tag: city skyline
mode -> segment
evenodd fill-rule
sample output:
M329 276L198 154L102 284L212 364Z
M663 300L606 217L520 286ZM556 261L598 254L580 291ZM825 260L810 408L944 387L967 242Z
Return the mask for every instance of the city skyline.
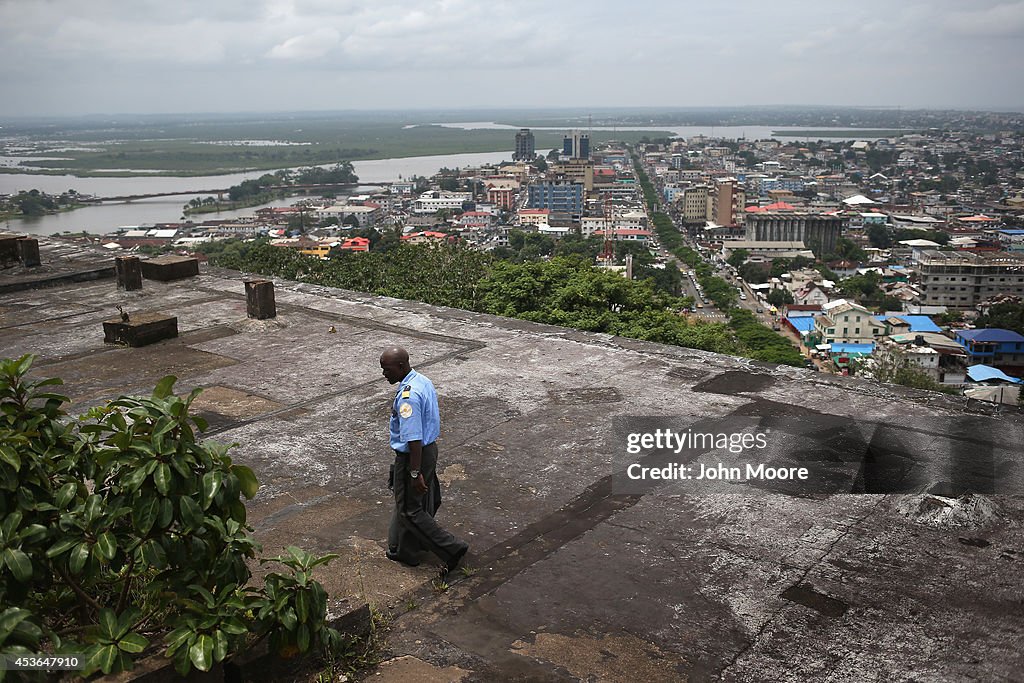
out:
M0 102L0 116L39 116L126 113L232 112L517 107L682 107L764 105L809 105L1020 110L1024 75L1016 48L1024 34L1024 2L978 1L967 6L948 0L895 6L875 0L855 4L819 3L810 7L791 1L692 7L642 1L625 6L615 3L467 2L463 0L376 3L270 0L260 3L222 2L215 4L100 1L83 5L60 0L44 3L12 0L0 3L0 38L8 57L0 62L0 85L15 95Z

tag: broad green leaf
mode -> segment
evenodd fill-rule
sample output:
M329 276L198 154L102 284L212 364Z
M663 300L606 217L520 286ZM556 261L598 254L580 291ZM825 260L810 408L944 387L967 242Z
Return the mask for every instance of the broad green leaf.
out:
M89 556L90 548L86 542L80 542L71 553L69 563L71 571L74 575L80 573L84 567Z
M295 597L297 616L299 621L304 623L308 621L309 611L309 597L306 590L298 590Z
M213 652L214 642L210 636L204 634L199 636L195 643L189 648L189 656L192 663L196 668L202 671L209 671L213 663L212 656Z
M101 628L102 635L111 640L116 640L118 628L118 619L116 614L113 609L105 608L100 611L99 618L99 624Z
M136 531L139 535L143 536L147 535L156 521L159 505L158 499L154 497L148 497L136 504L132 511L132 521Z
M31 578L33 573L31 561L26 553L19 549L15 548L6 548L3 552L3 560L14 576L16 580L23 582L27 581Z
M309 650L310 642L310 634L308 625L303 623L299 625L296 635L296 639L300 652L306 652Z
M197 528L202 525L204 515L202 509L195 500L187 496L182 496L179 501L179 505L181 514L181 519L187 527Z
M194 415L192 419L199 431L203 432L207 431L209 425L207 420L199 415Z
M228 639L224 631L216 630L213 634L214 643L213 656L214 660L218 662L223 661L227 655L228 649Z
M312 558L311 554L296 546L287 546L286 551L293 560L295 565L303 569L307 568Z
M210 506L223 481L223 474L219 471L214 470L206 473L203 477L202 484L203 501L202 506L204 510Z
M0 458L9 465L17 472L20 471L21 463L20 457L17 452L12 449L5 447L0 447Z
M167 495L170 489L171 472L169 466L165 463L160 463L157 467L153 474L155 486L160 493L165 496Z
M65 509L74 498L77 492L77 483L72 482L66 484L59 489L55 497L55 505L61 509Z
M109 530L101 534L97 539L96 544L96 548L102 558L108 561L113 559L117 549L117 544L115 536Z
M189 638L194 632L189 627L179 627L174 630L164 638L164 642L168 647L165 655L169 657L183 645L187 643Z
M216 599L210 591L203 587L197 584L191 584L189 587L192 591L200 595L208 608L212 608L216 606Z
M0 615L0 643L4 642L8 637L20 623L32 616L32 613L27 610L12 607L4 610Z
M56 543L47 550L46 555L49 558L54 558L68 551L78 543L78 538L64 538Z
M164 399L171 395L173 387L177 379L174 375L169 375L164 377L159 381L154 390L153 395L155 398Z
M225 633L232 635L240 635L248 632L249 630L238 618L232 618L222 623L222 628Z
M103 512L102 508L103 502L101 496L97 494L93 494L88 497L84 509L85 523L90 524L98 518Z
M258 491L259 485L255 475L249 467L242 465L231 465L231 473L235 474L239 481L241 493L248 499L252 499Z
M108 645L101 648L97 654L97 662L100 670L107 674L112 672L118 659L118 651L115 645Z
M171 430L176 424L174 421L165 417L161 417L154 426L151 436L154 437L165 434Z
M11 540L14 536L16 531L20 525L23 518L23 514L20 511L16 510L5 516L0 524L0 537L4 537Z
M150 642L138 633L128 633L118 641L118 648L122 651L135 654L143 652Z
M106 650L113 647L95 644L84 652L84 661L80 675L86 678L97 671L102 670L107 655ZM106 665L112 667L112 661Z
M32 365L36 357L34 354L25 354L17 360L17 364L14 370L14 374L19 375L24 375Z
M159 512L157 522L157 526L162 529L167 528L171 523L173 519L173 505L170 499L165 498L160 501Z
M307 566L310 568L310 569L319 565L328 563L334 559L338 559L339 555L334 553L331 553L324 555L317 558Z
M165 551L160 543L154 539L150 539L144 543L141 550L144 561L152 567L159 570L166 568L167 564L167 556Z
M177 650L173 656L173 660L176 672L183 677L187 675L191 669L191 662L189 657L190 647L182 647Z

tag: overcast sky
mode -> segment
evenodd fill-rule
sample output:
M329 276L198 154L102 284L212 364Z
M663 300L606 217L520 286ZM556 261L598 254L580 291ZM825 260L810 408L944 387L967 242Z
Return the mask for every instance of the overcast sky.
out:
M970 0L798 0L707 2L656 0L209 0L0 0L0 115L259 111L393 108L683 106L770 104L814 104L1019 109L1024 103L1024 1Z

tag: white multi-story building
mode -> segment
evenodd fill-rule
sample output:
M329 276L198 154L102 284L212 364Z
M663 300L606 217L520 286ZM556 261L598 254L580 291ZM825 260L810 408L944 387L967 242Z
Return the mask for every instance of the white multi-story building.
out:
M420 214L430 214L435 213L440 210L458 210L462 209L463 204L472 200L472 193L466 192L454 192L432 191L423 194L414 202L412 212Z
M870 311L863 306L844 300L838 300L824 306L824 314L816 318L814 324L817 335L825 344L840 343L872 343L885 336L886 330L884 324L875 319Z

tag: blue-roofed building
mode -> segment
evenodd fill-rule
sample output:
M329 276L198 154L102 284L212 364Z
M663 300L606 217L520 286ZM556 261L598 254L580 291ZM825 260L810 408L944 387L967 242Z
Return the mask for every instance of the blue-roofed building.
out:
M956 332L955 340L964 347L968 355L968 365L985 364L992 365L1003 369L1008 366L1024 367L1024 336L1014 331L995 328L989 329L961 330Z
M809 334L814 331L814 316L809 315L807 316L789 316L784 319L787 325L795 332L799 335Z
M900 312L887 312L883 315L876 315L874 318L886 326L886 335L927 332L941 332L941 328L929 317L924 315L907 314Z
M850 361L871 356L874 351L874 343L832 343L829 352L830 358L837 368L845 372L850 366Z
M991 381L1006 382L1020 384L1023 380L1009 376L997 368L988 365L979 364L967 368L967 375L973 382L987 382Z

